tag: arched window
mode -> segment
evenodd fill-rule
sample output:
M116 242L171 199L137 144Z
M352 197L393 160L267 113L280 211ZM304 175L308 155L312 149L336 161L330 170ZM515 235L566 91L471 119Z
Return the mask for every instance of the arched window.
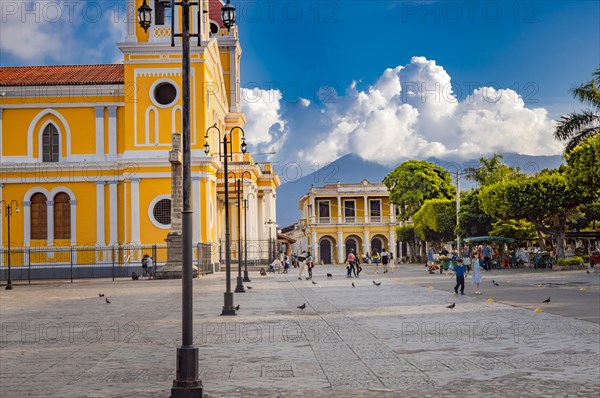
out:
M59 162L59 137L57 128L52 124L48 124L44 130L43 135L42 149L43 153L43 162Z
M31 198L31 223L30 227L31 233L31 239L36 239L43 240L47 239L47 200L46 196L42 193L35 193Z
M54 239L71 239L71 225L70 202L70 198L68 194L62 192L57 194L54 198Z

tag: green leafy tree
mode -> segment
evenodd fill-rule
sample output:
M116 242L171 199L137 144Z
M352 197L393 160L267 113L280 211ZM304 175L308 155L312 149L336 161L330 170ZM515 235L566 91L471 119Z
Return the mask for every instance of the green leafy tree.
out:
M581 194L568 188L565 175L557 171L539 173L533 177L523 177L513 180L496 183L483 188L479 195L480 204L483 211L492 216L505 221L512 219L525 219L531 222L537 230L541 245L544 246L542 239L544 233L554 237L557 243L557 253L559 257L564 257L564 250L565 236L569 214L581 203Z
M431 199L453 199L456 190L453 184L451 174L443 168L430 162L424 161L411 160L403 163L385 177L383 182L388 188L390 192L390 201L398 206L400 219L407 220L416 213L425 201Z
M537 234L535 227L531 222L523 219L511 219L506 221L497 221L492 224L492 229L488 232L492 236L498 236L512 238L519 242L528 239L535 239Z
M566 170L567 180L570 188L575 189L584 194L589 199L593 200L600 196L600 134L583 141L571 151L566 154L567 167Z
M461 192L461 199L459 215L459 222L458 231L460 235L465 237L484 236L488 235L491 228L494 218L485 213L480 207L478 197L479 190L473 190L471 191Z
M560 140L568 140L566 145L565 152L568 153L587 138L597 136L600 131L600 69L597 69L593 74L592 80L570 91L574 97L583 103L592 107L579 113L573 113L562 116L556 127L554 134L555 139Z
M508 180L518 177L521 173L519 168L512 168L502 162L503 156L499 154L494 153L491 158L483 157L479 158L479 165L476 167L470 167L465 170L467 180L474 181L481 187Z
M456 224L456 205L453 200L445 199L431 199L424 202L420 209L413 215L413 219L416 231L419 238L424 241L434 242L438 245L453 239L454 231Z

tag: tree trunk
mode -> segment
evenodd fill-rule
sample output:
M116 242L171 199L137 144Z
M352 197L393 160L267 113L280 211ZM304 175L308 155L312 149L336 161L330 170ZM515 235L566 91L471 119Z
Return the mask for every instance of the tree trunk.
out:
M538 236L538 241L540 246L540 250L542 251L546 251L546 247L545 238L543 234L540 230L537 230Z
M559 215L559 221L558 230L556 234L556 253L559 258L565 258L565 252L566 230L567 219L566 215Z

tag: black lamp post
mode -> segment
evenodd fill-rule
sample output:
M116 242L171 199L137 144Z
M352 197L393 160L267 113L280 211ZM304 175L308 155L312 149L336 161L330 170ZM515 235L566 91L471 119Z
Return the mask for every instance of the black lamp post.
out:
M197 37L199 47L201 43L201 36L199 32L194 34L190 33L190 6L201 6L199 1L182 0L177 2L171 0L165 5L173 9L173 16L175 6L181 6L181 33L175 33L175 27L174 20L171 21L171 46L175 45L175 37L181 37L182 45L182 134L183 154L182 177L182 199L183 203L182 220L182 344L177 350L177 371L171 392L171 398L202 397L202 382L198 377L198 371L199 349L193 345L193 272L192 268L193 256L192 239L193 213L190 201L191 195L191 151L190 128L190 38ZM152 10L145 0L138 10L138 20L141 27L146 31L152 23ZM222 17L227 17L228 30L235 22L235 10L230 4L222 8ZM197 14L198 27L201 23L200 10Z
M16 208L15 210L17 214L19 211L18 203L16 200L12 200L9 202L4 200L0 200L0 207L4 206L5 210L5 214L7 218L7 238L8 260L8 268L7 283L6 290L12 290L11 269L11 236L10 221L12 214L12 209L14 205Z
M236 192L237 200L236 204L237 208L237 237L238 243L237 248L238 274L235 292L238 293L246 292L244 287L241 272L241 182L243 182L239 179L235 179L236 187ZM229 174L233 174L235 178L235 173L231 172Z
M272 259L273 253L273 246L274 246L272 242L272 229L271 225L276 224L270 218L269 221L265 222L266 225L269 225L269 264L271 264L274 259L273 257Z
M244 273L243 282L251 282L248 272L247 263L247 215L248 203L248 199L251 195L255 199L255 195L251 192L246 195L246 197L243 201L244 205Z
M205 137L205 141L204 150L207 155L210 151L210 147L208 143L208 136L211 129L217 130L219 137L219 146L222 142L223 151L220 153L220 157L223 161L224 165L225 193L225 233L226 275L226 291L224 294L224 304L221 315L236 315L235 309L233 303L233 294L231 291L231 264L230 241L229 216L229 203L228 180L228 160L233 160L232 153L228 153L228 145L232 145L230 141L228 143L228 138L235 129L240 129L242 133L242 138L241 149L242 153L246 153L246 144L244 134L244 130L240 127L235 127L228 133L221 134L221 132L215 124L207 129Z

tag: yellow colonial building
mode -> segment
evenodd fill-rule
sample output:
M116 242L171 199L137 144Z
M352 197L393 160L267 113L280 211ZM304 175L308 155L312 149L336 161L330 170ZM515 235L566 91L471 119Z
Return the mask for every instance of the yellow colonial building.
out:
M127 35L118 46L123 54L123 64L63 66L0 67L0 197L6 201L17 200L20 211L11 216L11 247L94 246L164 244L168 233L181 231L181 166L180 162L182 117L182 59L180 38L171 46L171 17L177 27L182 22L180 13L170 14L159 1L152 1L156 20L146 33L133 18L127 24ZM212 262L218 261L220 242L224 240L224 206L230 206L232 242L237 241L236 196L232 175L229 182L230 204L224 203L225 181L220 153L222 134L231 134L233 157L228 166L242 182L243 198L247 200L247 239L266 240L275 223L265 224L267 220L276 220L275 191L280 182L269 164L256 164L251 154L241 153L241 129L246 121L240 107L240 65L241 51L237 28L226 29L220 18L221 0L211 0L193 8L192 16L202 7L200 28L201 42L191 39L191 125L193 233L193 243L207 243L213 247ZM1 219L0 238L4 249L7 244L7 218ZM135 10L142 4L142 0L127 0L128 10ZM198 21L193 17L192 30L198 31ZM204 152L205 142L209 144L210 154ZM246 131L246 138L251 139L253 131ZM5 266L5 254L0 259Z
M299 208L302 212L302 217L299 223L308 239L307 245L318 262L326 264L343 263L350 249L359 254L370 253L374 250L381 252L383 247L397 258L397 253L395 231L397 224L395 205L390 203L388 188L382 183L371 183L367 179L357 184L328 184L322 187L311 187L310 191L299 200Z

